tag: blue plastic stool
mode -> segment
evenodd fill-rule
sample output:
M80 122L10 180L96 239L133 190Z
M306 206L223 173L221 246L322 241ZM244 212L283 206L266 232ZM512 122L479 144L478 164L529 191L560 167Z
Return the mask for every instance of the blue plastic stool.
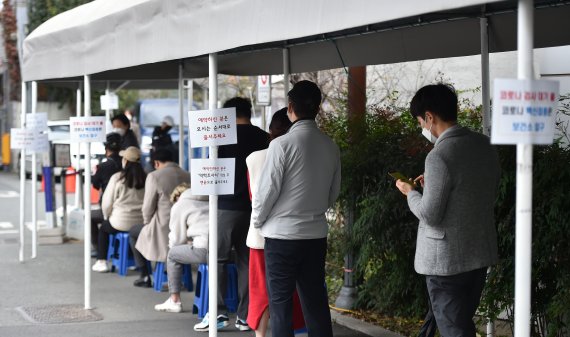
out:
M114 271L115 267L118 269L118 274L121 276L126 276L129 267L135 265L135 263L133 255L129 245L129 234L126 232L122 232L115 234L109 234L109 246L107 254L107 260L112 263L112 271Z
M209 302L209 289L208 284L209 280L208 273L208 265L204 263L199 265L197 276L193 308L193 313L198 315L198 318L203 318L208 311ZM227 272L228 279L227 286L226 297L224 298L224 302L229 312L237 312L238 301L237 280L237 268L235 264L227 264L225 265Z
M164 285L168 283L168 278L164 262L157 262L156 265L155 270L153 274L154 284L154 291L161 292ZM183 273L182 282L185 287L188 291L193 291L192 274L190 265L183 265Z

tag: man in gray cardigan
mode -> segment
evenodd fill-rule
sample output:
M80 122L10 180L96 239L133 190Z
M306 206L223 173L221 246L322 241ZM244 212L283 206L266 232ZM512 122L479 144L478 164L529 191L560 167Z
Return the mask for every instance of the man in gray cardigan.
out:
M422 134L436 145L426 158L424 174L414 180L423 187L423 193L418 192L410 182L398 180L395 185L406 196L410 209L419 220L415 261L415 271L425 276L432 307L441 336L475 336L475 327L473 320L485 282L487 267L498 261L496 230L494 220L494 203L500 175L498 156L488 137L457 125L457 96L452 87L442 84L424 86L418 91L411 101L411 114L416 117L422 129Z

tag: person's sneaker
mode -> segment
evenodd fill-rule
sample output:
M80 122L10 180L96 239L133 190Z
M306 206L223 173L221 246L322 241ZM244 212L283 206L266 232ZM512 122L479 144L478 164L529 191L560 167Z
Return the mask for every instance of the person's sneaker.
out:
M206 314L201 322L195 325L194 326L194 331L202 332L209 331L209 318L208 320L209 315L207 312ZM229 320L228 316L224 314L221 314L217 316L217 329L219 330L229 326Z
M245 320L243 320L238 317L236 319L235 326L238 330L243 331L250 331L251 329Z
M109 271L109 269L106 261L104 260L97 260L93 266L92 267L92 271L96 272L105 273Z
M181 302L173 302L171 298L169 297L164 303L155 305L154 309L157 311L165 312L178 313L182 312L182 306Z
M148 276L142 276L135 280L133 284L134 286L138 287L142 287L151 288L152 286L152 282L151 277L147 275Z

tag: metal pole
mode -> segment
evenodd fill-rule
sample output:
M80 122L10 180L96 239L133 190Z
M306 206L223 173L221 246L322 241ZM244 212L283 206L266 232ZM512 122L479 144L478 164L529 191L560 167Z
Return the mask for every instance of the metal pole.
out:
M515 255L515 320L514 335L518 337L530 337L531 311L531 257L532 237L532 188L533 166L533 145L518 143L517 148L516 208L516 232ZM518 44L518 78L522 80L534 79L533 72L533 36L534 24L533 19L534 5L532 0L519 0L518 7L518 22L517 26Z
M20 153L20 203L19 208L20 212L19 235L20 233L19 252L19 261L23 263L24 259L25 228L25 180L26 174L25 170L26 162L26 150L22 149ZM26 126L27 98L26 82L21 82L21 121L20 125L22 129ZM8 99L7 97L4 99Z
M106 122L105 123L107 131L112 129L111 121L110 123L111 118L111 114L112 110L110 107L110 93L111 95L110 87L110 83L108 80L106 83L106 87L105 94L109 101L108 100L107 106L105 110L105 117Z
M85 211L84 226L84 268L85 282L84 286L85 292L85 309L91 309L91 298L90 294L91 282L91 273L90 264L91 258L90 254L91 248L91 203L90 199L91 179L91 167L90 163L91 153L90 143L86 143L85 166L85 180L84 189L85 203L84 207ZM84 109L85 117L91 117L91 103L90 80L90 75L84 75Z
M206 109L206 106L209 106L208 97L208 89L204 87L203 88L203 108ZM203 147L202 150L202 158L204 159L208 158L208 154L207 147ZM216 94L216 98L217 100L217 96ZM214 107L216 106L215 104ZM217 88L216 89L217 91Z
M81 192L81 184L79 183L78 174L76 174L75 177L76 184L75 185L75 204L74 208L77 209L82 207L80 201L82 197ZM80 83L76 91L76 117L80 117L81 115L82 94L81 89ZM77 148L75 168L76 172L80 170L81 143L77 143Z
M37 155L35 151L32 154L32 190L31 188L32 196L31 206L32 210L32 253L31 258L33 259L37 257L37 240L38 236L37 219L37 198L38 194L37 187ZM35 115L37 111L37 82L32 80L31 85L31 114Z
M283 60L284 80L283 78L284 84L284 88L285 104L287 104L287 95L289 91L289 86L290 80L289 82L290 74L290 61L289 52L288 48L284 48L283 51Z
M218 253L217 249L218 235L218 195L209 195L209 264L209 321L211 326L217 322L218 284ZM217 77L218 71L217 54L209 54L209 110L217 109L218 89ZM209 157L215 161L218 157L218 146L209 146ZM217 329L209 329L209 337L217 337Z
M489 137L491 129L490 98L490 78L489 59L488 36L488 19L484 17L480 19L481 45L481 64L482 86L482 97L483 119L483 133Z
M184 161L184 105L183 107L184 99L184 94L183 71L183 64L180 62L178 72L178 89L179 111L179 143L178 147L179 165L181 167L183 167Z
M192 112L193 104L193 80L188 80L187 85L187 90L188 88L187 94L188 110ZM188 171L192 171L191 170L192 148L190 142L190 129L189 132L187 141L188 145L187 149L188 161Z

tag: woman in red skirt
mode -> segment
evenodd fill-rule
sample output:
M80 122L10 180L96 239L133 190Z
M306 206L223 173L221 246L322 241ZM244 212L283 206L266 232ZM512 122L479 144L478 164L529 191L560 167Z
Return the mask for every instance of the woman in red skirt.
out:
M266 284L264 249L264 239L261 235L259 230L252 225L250 225L246 243L250 248L249 271L249 302L247 322L250 327L255 330L255 337L265 337L269 320L269 302ZM258 186L257 183L265 161L267 150L255 151L246 159L250 188L250 192L252 199L256 197L257 188L265 188L262 186ZM287 115L287 108L283 108L275 113L272 118L269 128L270 138L272 140L286 133L292 124ZM299 299L295 291L293 298L293 330L298 330L305 327L305 324Z

